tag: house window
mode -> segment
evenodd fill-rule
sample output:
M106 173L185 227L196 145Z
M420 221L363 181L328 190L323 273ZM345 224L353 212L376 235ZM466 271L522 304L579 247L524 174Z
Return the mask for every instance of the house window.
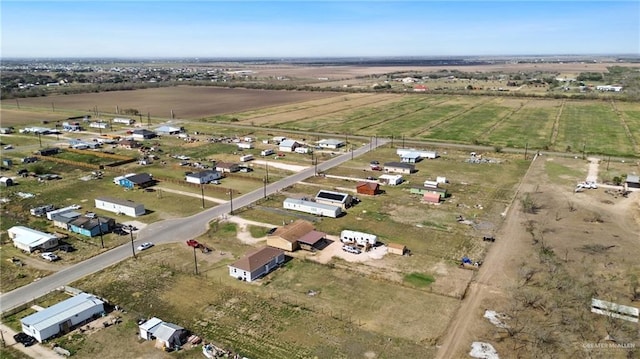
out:
M236 273L237 271L237 269L235 268L233 268L233 272Z

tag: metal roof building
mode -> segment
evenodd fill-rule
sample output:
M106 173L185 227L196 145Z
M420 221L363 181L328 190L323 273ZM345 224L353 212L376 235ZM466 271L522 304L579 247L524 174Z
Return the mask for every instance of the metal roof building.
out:
M291 198L288 198L283 201L283 208L308 213L320 216L324 216L333 218L337 218L342 212L341 207L320 203Z
M22 331L27 334L32 336L41 343L46 340L59 334L63 334L68 332L74 328L104 313L104 302L100 299L93 295L88 293L81 293L73 297L58 303L50 307L21 319Z
M46 233L22 226L14 226L7 230L8 235L13 241L14 246L24 251L31 252L39 248L45 250L52 248L58 245L58 238L52 234Z

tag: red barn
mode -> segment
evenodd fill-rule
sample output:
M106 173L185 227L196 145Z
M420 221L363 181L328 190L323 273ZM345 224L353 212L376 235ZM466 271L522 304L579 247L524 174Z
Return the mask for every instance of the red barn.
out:
M368 182L359 182L356 187L357 193L360 194L371 195L375 195L380 193L379 185L378 183Z

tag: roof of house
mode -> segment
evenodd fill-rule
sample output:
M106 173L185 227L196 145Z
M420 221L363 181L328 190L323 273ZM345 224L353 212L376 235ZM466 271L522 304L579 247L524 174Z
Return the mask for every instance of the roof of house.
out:
M383 166L388 167L403 168L408 169L412 169L416 167L412 164L405 163L399 162L388 162L383 164L385 165Z
M240 166L236 163L228 162L219 162L216 164L216 168L231 168L235 166Z
M640 183L640 176L636 175L627 175L626 183Z
M155 135L156 134L152 131L145 129L137 129L132 132L132 133L138 135L151 135L151 134Z
M417 159L421 157L421 154L417 152L410 152L408 153L402 154L401 157L404 158L413 159Z
M321 199L325 199L333 201L344 202L347 200L350 195L349 194L331 191L325 190L321 190L316 194L316 199L321 198Z
M232 264L231 266L242 270L252 272L268 263L275 258L285 253L282 250L270 247L262 247L264 248L257 249L248 253L242 258Z
M157 317L153 317L141 324L139 326L140 329L145 330L150 333L153 334L157 328L163 321Z
M80 294L51 306L41 311L40 311L21 319L22 324L40 330L44 329L62 322L89 309L93 307L99 306L104 304L104 302L92 294L86 293L80 293Z
M15 226L7 230L11 233L15 234L13 241L32 247L34 247L46 242L51 239L57 238L55 235L35 230L27 227L21 226Z
M153 181L153 179L151 175L146 173L142 173L140 174L135 174L135 175L124 178L121 180L127 180L135 184L142 184L147 183Z
M423 199L430 201L437 202L441 201L440 200L440 195L439 195L435 193L429 192L424 194Z
M322 203L313 202L300 199L290 198L288 198L283 201L283 203L291 203L305 206L309 206L314 207L320 209L335 211L340 209L340 207L335 206Z
M155 129L156 132L161 132L165 133L174 132L181 132L181 129L176 127L169 126L163 125L165 126L161 126Z
M175 332L184 330L184 328L175 324L166 322L163 322L154 330L153 335L158 339L165 341L169 341L173 336Z
M289 242L293 243L297 241L302 237L310 232L314 231L314 227L312 223L304 220L296 220L295 222L287 224L284 226L278 228L271 236L276 236L281 238Z
M98 200L111 203L116 204L123 206L134 208L140 205L141 205L130 200L126 200L112 197L98 197L94 200Z
M187 177L198 178L204 178L208 176L216 174L220 172L213 170L206 170L195 173L191 173L187 175Z
M279 146L282 147L292 147L297 144L297 141L293 140L285 140L281 142L280 142Z
M82 215L78 212L74 211L66 211L68 212L64 212L53 214L51 217L53 221L64 223L69 223Z
M91 218L85 217L79 217L69 222L72 226L90 230L98 226L102 223L107 223L113 219L106 217Z
M316 244L317 242L326 237L326 233L314 230L298 238L298 242L305 244L311 245L312 246Z
M356 188L367 187L373 190L375 190L379 188L379 184L374 182L359 182L358 184L357 182Z

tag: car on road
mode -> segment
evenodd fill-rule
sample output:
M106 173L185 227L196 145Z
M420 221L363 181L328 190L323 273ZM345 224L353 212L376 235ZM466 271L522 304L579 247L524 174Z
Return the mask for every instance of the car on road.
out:
M9 145L4 146L5 151L6 150L13 149L13 146L9 144Z
M26 347L33 346L31 345L35 344L36 340L35 338L26 334L22 332L16 333L13 337L15 341L21 343Z
M358 248L350 245L343 245L342 250L343 248L343 251L354 254L360 254L361 252L362 251Z
M142 251L150 248L154 246L154 244L150 242L146 242L141 244L137 247L137 250Z
M42 258L51 262L58 260L59 258L55 253L49 252L40 253Z

